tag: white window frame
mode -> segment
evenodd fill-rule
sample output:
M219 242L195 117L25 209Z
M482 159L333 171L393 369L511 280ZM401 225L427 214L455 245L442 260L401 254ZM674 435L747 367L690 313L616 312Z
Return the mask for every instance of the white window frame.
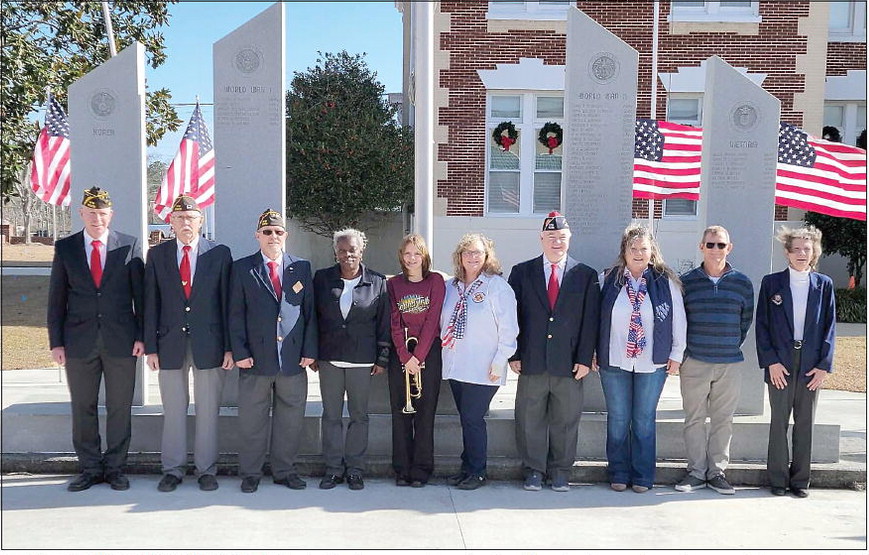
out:
M824 108L834 106L841 106L843 109L843 119L842 126L836 126L840 131L843 144L854 146L859 135L866 127L866 121L862 122L858 121L858 108L863 107L865 111L867 105L865 101L824 101ZM823 126L832 125L824 120Z
M512 4L507 4L500 2L488 1L487 19L496 20L500 19L509 20L517 19L520 20L566 20L569 7L575 3L571 1L566 1L560 4L550 4L536 0L528 0Z
M551 120L564 126L564 114L559 118L537 118L536 97L563 97L563 91L537 90L488 90L486 100L485 166L484 177L484 217L528 218L546 214L552 208L539 212L534 212L534 178L536 170L536 154L538 129ZM511 119L519 134L520 161L519 172L519 211L514 213L489 212L489 207L492 136L492 130L500 123L507 120L502 117L491 117L492 99L496 96L520 96L520 106L521 120ZM561 175L559 207L554 208L561 211L564 204L564 168L562 164Z
M700 127L702 123L703 113L703 93L670 93L667 98L668 103L667 108L667 121L674 123L685 125L691 125L696 127ZM698 103L698 113L697 120L675 119L671 117L669 109L671 99L696 99ZM684 202L684 199L672 199L674 200L663 199L662 219L689 221L696 220L698 216L698 201L688 201L694 203L694 214L672 213L668 213L668 204L674 201Z
M848 1L850 13L850 22L848 27L844 28L831 28L828 21L828 42L866 42L867 35L866 26L866 19L867 13L865 1L853 1Z
M750 8L722 6L720 1L705 1L703 6L677 6L671 0L668 21L673 22L733 22L760 23L762 19L759 14L759 1L752 1Z

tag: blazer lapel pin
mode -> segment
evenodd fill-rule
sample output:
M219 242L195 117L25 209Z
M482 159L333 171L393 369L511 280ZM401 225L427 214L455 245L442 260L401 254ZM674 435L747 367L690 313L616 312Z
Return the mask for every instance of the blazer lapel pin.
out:
M782 302L782 298L780 294L776 294L771 298L771 302L776 305L781 305L783 301Z

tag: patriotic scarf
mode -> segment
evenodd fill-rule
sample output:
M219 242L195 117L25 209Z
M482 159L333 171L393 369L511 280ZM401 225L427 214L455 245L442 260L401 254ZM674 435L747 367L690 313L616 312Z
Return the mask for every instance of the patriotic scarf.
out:
M634 291L630 271L626 268L624 273L625 281L625 288L631 304L632 311L630 319L626 355L629 358L637 358L643 351L646 345L646 340L641 319L640 308L647 293L646 281L645 277L640 277L638 285L638 291Z
M447 326L445 336L442 342L442 346L448 348L454 348L455 341L463 338L467 321L467 299L484 283L479 279L475 280L463 293L462 289L462 285L458 279L453 279L453 284L457 291L459 298L454 308Z

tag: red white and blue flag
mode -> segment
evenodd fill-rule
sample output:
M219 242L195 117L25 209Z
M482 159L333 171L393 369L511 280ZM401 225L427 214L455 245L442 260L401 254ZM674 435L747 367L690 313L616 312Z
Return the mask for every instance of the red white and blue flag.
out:
M700 192L702 136L702 129L663 121L642 118L636 120L636 128L633 181L633 197L649 199L679 199L698 200Z
M60 206L69 206L71 202L69 192L71 179L70 174L70 152L69 125L63 109L53 96L49 95L45 123L38 137L34 151L31 167L31 188L40 199L47 203Z
M866 221L867 164L865 150L840 143L812 137L798 127L782 122L780 126L775 203L782 205L839 217L843 217Z
M162 219L168 221L173 203L178 196L187 195L195 199L201 208L211 205L214 201L214 152L212 143L198 102L180 144L178 152L170 165L158 191L155 201L155 213Z

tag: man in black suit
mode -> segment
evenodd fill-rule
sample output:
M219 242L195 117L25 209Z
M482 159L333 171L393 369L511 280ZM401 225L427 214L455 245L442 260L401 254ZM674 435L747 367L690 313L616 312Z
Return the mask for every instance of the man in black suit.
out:
M144 353L142 317L143 297L143 262L138 238L108 230L113 214L111 200L107 191L94 187L85 191L80 213L85 229L56 243L50 282L47 316L50 347L54 362L65 367L71 399L73 443L82 473L68 484L68 491L81 491L106 480L114 490L128 490L129 482L123 473L131 436L131 408L135 384L136 358ZM106 423L106 452L102 451L97 409L100 380L105 378Z
M194 459L200 490L213 491L219 487L216 478L218 451L218 416L227 371L233 367L227 324L229 283L232 260L229 248L199 236L204 217L194 198L184 195L177 197L170 213L170 223L176 238L150 249L145 270L145 344L148 366L158 374L163 408L163 426L161 454L163 476L157 488L161 492L174 491L186 472L187 458L187 417L189 401L188 380L191 367L194 379L195 422Z
M513 267L508 281L515 291L520 331L517 350L510 362L511 369L519 375L515 409L517 446L524 465L526 491L542 490L544 475L548 474L553 491L569 492L568 478L576 455L578 430L583 398L583 378L589 373L597 339L600 297L597 273L591 268L578 262L568 255L571 233L566 219L557 212L553 212L545 219L540 236L543 254Z
M309 262L283 252L287 236L283 215L268 208L260 217L255 235L261 249L250 256L235 261L232 268L229 325L233 358L240 370L238 400L240 445L239 452L239 473L242 478L241 490L246 493L256 492L262 476L267 447L270 443L270 462L274 483L294 489L304 489L307 485L298 475L295 464L301 437L307 394L307 368L317 357L317 329L314 304L311 266ZM269 409L273 415L269 442Z

